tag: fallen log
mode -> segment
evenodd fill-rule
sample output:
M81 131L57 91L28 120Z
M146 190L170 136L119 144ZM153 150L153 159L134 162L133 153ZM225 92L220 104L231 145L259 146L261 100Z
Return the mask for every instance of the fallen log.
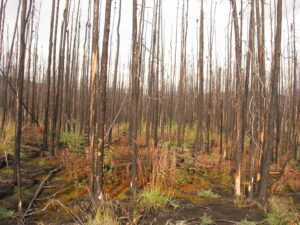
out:
M43 188L48 180L56 173L61 169L57 168L52 170L48 173L48 174L46 178L41 182L33 197L30 202L21 219L21 221L25 221L24 220L30 211L34 203L37 199L38 197L41 193Z

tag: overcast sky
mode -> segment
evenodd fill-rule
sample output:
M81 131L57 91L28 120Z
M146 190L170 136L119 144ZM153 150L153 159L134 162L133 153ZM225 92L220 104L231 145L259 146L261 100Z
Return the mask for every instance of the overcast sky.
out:
M210 5L212 4L216 11L215 17L216 27L216 32L214 44L214 53L218 55L218 63L223 64L226 46L226 39L230 9L230 0L204 0L205 4L204 8L205 12L205 39L208 41L210 13ZM47 51L52 0L36 0L36 10L37 8L36 18L39 19L39 46L41 46L41 54L47 56ZM132 0L121 0L123 6L122 10L121 31L121 64L127 64L130 53L131 33ZM163 16L165 43L166 56L170 50L170 46L174 45L176 25L177 0L162 0L163 6L162 12ZM200 15L200 0L190 0L189 7L188 44L187 51L190 61L196 55L197 47L198 24L197 21ZM284 0L283 17L283 48L286 48L286 41L288 36L287 26L292 23L292 12L293 0ZM15 21L17 10L19 0L8 0L7 11L7 21L9 28L8 35L12 36L13 25ZM81 39L84 39L84 25L87 19L88 3L89 0L81 0ZM269 14L270 16L269 0L266 0L266 45L267 51L270 47L270 29ZM299 50L300 42L300 0L296 0L296 25L297 47ZM115 42L118 11L119 0L113 0L112 17L115 13L115 23L113 32L114 36L112 46L116 46ZM244 0L243 8L245 13L244 20L244 41L247 41L247 29L249 9L248 0ZM153 0L146 0L146 19L152 21L152 14ZM150 50L150 34L151 28L149 24L148 29L148 40L146 45ZM102 4L101 11L101 16L104 17L104 5L105 1L100 0ZM60 15L60 22L62 15L62 10L65 0L61 0ZM100 36L102 36L103 24L103 18L101 19L102 24L100 30ZM72 0L72 8L80 0ZM182 0L180 0L180 7L181 9ZM177 31L180 32L180 24ZM205 45L207 49L207 41ZM273 5L274 0L271 1Z

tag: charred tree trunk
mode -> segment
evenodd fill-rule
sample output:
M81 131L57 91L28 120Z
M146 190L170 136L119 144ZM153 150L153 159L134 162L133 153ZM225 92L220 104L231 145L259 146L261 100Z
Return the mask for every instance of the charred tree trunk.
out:
M103 172L104 154L105 132L105 124L106 120L105 116L106 112L107 90L106 92L107 80L107 74L108 58L109 36L110 32L111 10L112 0L106 0L105 19L103 39L102 50L101 62L100 81L100 106L99 135L100 147L97 162L97 171L96 178L97 188L97 192L98 196L103 192L103 188L104 176Z
M275 50L273 59L272 64L271 78L270 85L270 96L269 109L267 113L267 117L265 118L267 126L265 132L266 136L266 142L262 158L261 167L262 165L261 172L262 176L260 186L258 198L264 205L267 201L267 190L269 177L269 173L272 155L274 144L274 126L276 115L275 115L277 107L276 102L278 103L276 100L278 92L278 81L280 73L281 44L282 28L282 0L278 0L277 5L277 25L275 39Z
M55 1L57 0L52 0L52 10L51 15L50 30L49 43L48 52L49 50L48 57L47 77L47 85L46 100L45 105L44 120L44 124L43 143L43 150L46 151L47 151L48 147L48 135L49 113L50 97L51 77L51 64L52 60L53 32L54 25L55 7Z
M95 162L94 158L95 156L94 152L95 138L96 129L95 120L95 111L96 105L95 107L96 99L96 87L97 89L96 83L99 65L99 48L98 44L99 38L99 0L94 0L94 7L93 24L92 43L91 70L90 79L90 83L89 116L89 156L90 154L89 161L90 172L89 177L89 187L92 193L94 193L94 167Z
M13 178L14 182L17 182L18 190L18 210L21 214L22 210L22 201L21 186L20 161L20 156L21 138L22 130L23 108L22 104L23 98L23 92L24 74L25 68L26 44L25 40L27 20L26 21L27 9L27 0L22 0L21 22L20 33L20 37L19 60L18 78L17 101L17 113L16 130L15 145L14 170L14 174Z

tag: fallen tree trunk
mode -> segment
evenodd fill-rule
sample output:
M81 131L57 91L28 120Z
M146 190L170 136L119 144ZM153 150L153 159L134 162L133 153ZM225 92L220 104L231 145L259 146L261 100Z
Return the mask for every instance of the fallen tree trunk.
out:
M41 193L43 189L43 188L48 180L51 179L52 176L60 170L61 169L57 168L52 170L48 173L48 174L46 178L41 182L33 197L24 213L21 219L21 221L25 221L24 220L30 211L34 203L37 199L38 197Z

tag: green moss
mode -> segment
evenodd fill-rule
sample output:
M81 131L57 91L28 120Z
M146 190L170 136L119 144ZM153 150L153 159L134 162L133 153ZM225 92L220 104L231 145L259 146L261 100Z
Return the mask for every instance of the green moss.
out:
M12 168L4 168L6 169L1 170L1 174L4 175L13 175L14 171Z
M25 154L22 152L21 151L20 156L21 160L25 161L29 159L29 157Z
M41 159L38 161L38 165L41 167L44 166L48 164L49 163L45 161L47 160Z

